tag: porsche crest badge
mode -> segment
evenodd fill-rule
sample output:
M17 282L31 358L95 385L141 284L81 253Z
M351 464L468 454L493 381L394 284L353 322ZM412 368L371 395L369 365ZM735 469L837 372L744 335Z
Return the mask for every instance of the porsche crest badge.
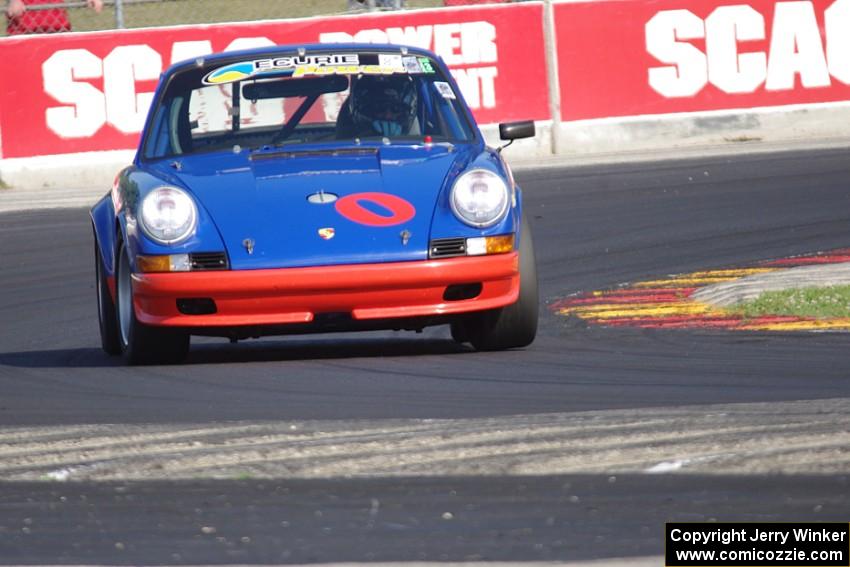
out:
M335 229L330 227L326 228L321 228L318 230L318 234L323 240L328 240L332 239L335 235Z

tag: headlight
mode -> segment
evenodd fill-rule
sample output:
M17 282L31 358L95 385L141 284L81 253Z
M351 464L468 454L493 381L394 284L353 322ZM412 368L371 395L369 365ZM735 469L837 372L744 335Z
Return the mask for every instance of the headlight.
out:
M139 216L142 227L146 234L154 240L163 244L173 244L184 240L195 231L197 219L197 209L193 200L185 191L171 187L161 187L150 192L142 201Z
M507 210L510 202L509 190L503 179L494 173L483 169L474 169L460 176L456 181L452 189L450 200L452 209L456 216L465 223L481 228L494 225L501 219Z

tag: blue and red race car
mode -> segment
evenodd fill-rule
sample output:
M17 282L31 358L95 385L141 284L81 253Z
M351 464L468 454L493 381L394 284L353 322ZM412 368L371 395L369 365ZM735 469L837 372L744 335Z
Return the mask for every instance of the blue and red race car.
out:
M415 330L450 323L454 339L487 350L527 346L536 335L538 311L536 267L530 230L522 212L521 193L498 149L487 147L445 64L429 51L397 46L351 45L304 45L225 53L176 64L162 75L133 164L120 172L110 193L93 207L97 297L102 346L108 354L123 354L131 364L178 362L187 355L190 335L224 336L234 340L276 334L379 329ZM503 140L534 136L532 121L499 125Z

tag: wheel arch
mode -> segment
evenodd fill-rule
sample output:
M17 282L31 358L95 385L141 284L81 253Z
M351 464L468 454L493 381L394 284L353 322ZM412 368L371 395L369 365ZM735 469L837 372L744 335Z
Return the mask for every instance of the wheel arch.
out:
M95 245L100 255L103 265L108 276L113 276L115 272L116 236L115 225L115 216L113 204L109 194L107 194L91 209L90 214L95 242Z

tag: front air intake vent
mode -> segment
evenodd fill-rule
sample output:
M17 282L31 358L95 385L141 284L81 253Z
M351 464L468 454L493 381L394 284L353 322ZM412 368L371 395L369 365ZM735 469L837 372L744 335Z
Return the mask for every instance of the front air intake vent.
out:
M190 259L193 272L194 271L223 270L228 269L228 263L226 254L223 252L206 252L204 253L194 253L190 254Z
M461 256L466 256L466 238L446 238L444 239L435 239L430 242L429 253L430 258L441 258Z

